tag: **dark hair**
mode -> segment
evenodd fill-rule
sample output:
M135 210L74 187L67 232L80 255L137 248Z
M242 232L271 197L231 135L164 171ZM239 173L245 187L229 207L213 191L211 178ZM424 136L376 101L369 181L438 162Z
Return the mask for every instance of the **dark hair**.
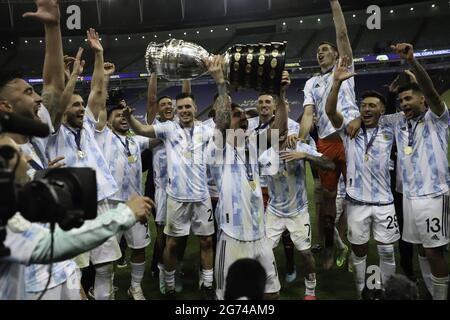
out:
M363 92L361 96L361 99L369 98L370 97L379 99L380 101L383 105L384 107L386 104L386 100L384 96L380 93L377 91L373 90L370 90Z
M167 99L166 98L171 100L173 99L169 96L165 95L158 97L157 101L157 105L159 106L159 102L163 99Z
M266 280L266 272L261 263L254 259L244 258L245 259L240 259L234 262L229 268L226 281L225 295L224 296L225 300L235 300L242 297L246 297L250 300L262 300L264 295Z
M112 105L107 107L107 119L109 120L110 117L115 110L122 110L123 108L123 107L117 104L118 105Z
M389 278L384 287L383 293L381 297L382 300L417 300L419 297L417 285L405 276L400 274L394 274Z
M406 91L412 90L414 94L415 93L418 93L423 94L422 90L418 84L416 83L411 83L400 87L398 91L398 95L399 94Z
M194 102L195 100L195 99L193 95L189 93L183 93L185 92L178 94L176 97L176 99L177 101L183 99L187 98L191 98Z
M125 96L123 92L120 88L114 88L109 91L108 94L107 106L111 106L118 105L121 100L124 100L124 96Z
M339 54L339 53L338 49L336 45L330 42L326 41L323 41L319 43L318 46L319 48L322 45L329 45L333 50Z
M215 113L216 115L215 109L212 108L212 106L209 107L210 109L207 116L209 117L207 118L215 118Z
M10 82L15 79L22 79L23 75L22 74L19 70L2 70L4 71L0 71L0 90L1 90Z
M233 102L231 104L231 110L236 110L234 109L238 108L242 109L241 106Z

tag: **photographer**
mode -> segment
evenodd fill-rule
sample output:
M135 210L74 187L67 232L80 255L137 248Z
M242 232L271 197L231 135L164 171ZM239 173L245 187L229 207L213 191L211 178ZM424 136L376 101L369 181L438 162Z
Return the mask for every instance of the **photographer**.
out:
M11 255L0 258L0 300L9 299L23 299L25 292L24 273L25 265L33 263L46 264L72 258L79 254L95 248L119 231L128 229L137 221L143 221L149 216L153 203L149 198L141 197L133 197L130 201L114 210L108 211L94 220L86 221L82 227L66 232L56 227L53 237L53 251L50 231L38 224L29 222L18 213L9 220L6 227L6 238L4 245L10 249ZM0 135L0 147L2 158L7 151L15 154L6 162L7 168L15 170L15 184L25 184L29 179L26 173L28 166L29 157L23 154L15 142L5 135ZM71 283L66 284L69 288Z

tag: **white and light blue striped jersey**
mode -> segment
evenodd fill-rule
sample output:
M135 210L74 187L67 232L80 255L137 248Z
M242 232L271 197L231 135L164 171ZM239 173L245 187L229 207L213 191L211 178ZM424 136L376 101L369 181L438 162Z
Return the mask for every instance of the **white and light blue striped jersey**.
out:
M289 118L288 119L288 135L298 135L300 126L297 122ZM254 130L260 126L260 121L259 117L254 117L249 119L248 120L248 130ZM261 186L263 187L267 187L267 180L266 176L261 176L260 178ZM259 130L259 134L260 134L269 128L263 124L262 123L261 130Z
M218 198L219 196L218 189L215 183L214 179L211 174L209 166L207 166L207 176L208 190L211 198ZM203 124L212 128L213 129L215 129L215 123L213 118L210 118L202 122Z
M227 143L225 149L219 149L212 140L208 147L208 160L209 168L219 190L219 198L215 214L218 227L229 236L240 241L254 241L265 237L265 222L263 200L260 182L258 161L253 161L246 166L245 160L240 157L235 157L235 151L234 147ZM253 176L254 185L253 189L247 177L247 169ZM256 145L250 144L248 147L256 149ZM214 162L218 159L222 159L226 161Z
M207 182L206 167L206 148L209 141L214 133L213 129L198 122L195 122L193 127L185 129L177 122L173 121L166 121L166 122L153 125L156 136L164 142L167 156L167 171L168 183L166 191L169 196L180 202L199 202L205 200L209 197Z
M337 197L338 198L345 198L346 196L346 190L345 181L343 175L341 174L338 182Z
M36 246L43 237L45 233L43 228L39 225L29 223L28 228L24 228L22 222L23 218L19 218L20 214L18 214L9 220L6 229L6 238L3 244L10 249L10 255L0 258L0 300L23 300L26 298L25 291L25 269L29 261Z
M165 145L161 142L160 144L152 148L152 157L153 173L154 183L156 188L160 188L166 191L168 179L167 174L167 158ZM155 119L152 125L162 123L157 119Z
M279 158L279 154L272 148L262 154L259 160L261 168L261 175L267 175L268 189L270 199L266 210L280 217L292 217L303 212L307 212L308 206L306 179L305 160L286 162ZM299 152L303 152L316 157L323 156L310 146L299 141L294 151ZM272 175L267 170L271 165L279 161L278 169L276 174ZM287 151L293 151L288 148Z
M112 176L107 162L104 157L103 153L95 138L95 126L96 122L89 108L87 106L83 122L83 128L81 131L81 148L85 157L79 157L77 153L78 150L75 141L74 133L75 129L70 129L63 125L48 139L47 152L48 158L53 159L59 156L65 156L65 162L67 167L90 167L96 171L97 185L97 200L100 201L108 198L117 192L118 188L115 180Z
M367 142L370 143L372 136L377 133L365 157L366 149L366 144L362 128L353 140L347 135L345 124L338 131L342 139L345 149L347 167L346 186L345 186L347 195L354 200L372 204L389 204L393 202L393 196L391 191L389 165L391 152L394 141L394 131L388 126L379 123L378 129L374 128L367 128Z
M289 118L288 119L288 135L294 135L294 134L298 135L300 126L299 123ZM255 117L248 119L248 130L252 130L256 129L260 124L260 120L259 117ZM263 125L263 129L266 131L267 127ZM260 131L261 132L264 130Z
M123 136L114 133L109 127L106 126L102 132L96 131L96 138L99 146L108 164L112 176L118 184L119 190L108 199L126 202L135 194L142 195L142 171L141 152L149 147L149 139L141 136L131 136L130 134ZM130 162L126 147L127 145L134 162Z
M446 106L444 113L439 117L429 110L424 113L423 118L419 117L410 121L412 129L416 127L413 137L411 154L407 155L404 150L408 145L408 141L409 133L407 120L402 112L395 114L382 116L379 120L389 125L394 129L398 153L398 168L401 172L403 194L410 199L429 198L444 194L449 190L450 178L448 167L448 130L449 112Z
M327 98L332 88L335 68L332 71L327 73L318 75L311 78L306 82L304 89L304 101L303 106L314 105L317 118L317 122L318 136L322 139L336 132L336 130L329 120L325 110ZM338 97L337 109L344 117L345 121L350 121L359 116L359 109L356 103L355 90L354 92L355 83L353 77L342 83ZM351 71L354 72L354 64L352 64Z

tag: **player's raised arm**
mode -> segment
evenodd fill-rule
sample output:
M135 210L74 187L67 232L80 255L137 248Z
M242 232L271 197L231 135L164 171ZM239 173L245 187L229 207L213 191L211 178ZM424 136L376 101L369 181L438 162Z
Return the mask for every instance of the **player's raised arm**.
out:
M183 80L182 85L182 93L190 94L192 93L191 86L191 81L189 80Z
M110 77L115 71L115 66L114 64L109 62L105 62L104 65L104 90L105 94L107 94L109 86ZM105 99L105 103L100 109L98 116L98 121L95 126L97 131L101 131L105 128L107 120L106 97Z
M95 61L94 70L91 82L91 89L88 100L88 106L92 112L95 119L98 119L98 116L101 109L105 107L106 99L106 94L104 84L104 63L103 48L100 42L98 33L91 27L87 32L87 41L90 48L94 51L95 55Z
M346 24L343 12L340 4L338 0L330 0L331 7L336 31L336 38L338 50L340 56L348 56L351 65L353 59L353 55Z
M354 76L354 73L349 71L350 60L346 55L340 59L339 64L334 73L334 78L332 87L327 99L326 106L326 113L330 121L335 128L340 128L342 125L344 120L343 116L337 109L338 97L342 82Z
M123 109L123 115L127 120L130 126L137 135L139 135L151 138L156 138L156 135L155 130L153 125L144 125L133 116L132 115L133 111L128 105L127 107Z
M43 103L48 110L54 127L59 127L65 107L61 105L60 100L62 94L65 87L64 72L64 66L62 42L60 23L60 14L59 5L57 0L34 0L37 8L37 12L27 12L22 16L25 18L32 18L44 24L45 30L45 56L43 70L43 86L42 95Z
M148 124L152 124L155 119L158 112L157 95L157 77L156 73L152 73L149 79L148 88L147 95L148 93L147 104L147 122Z
M217 55L212 58L214 59L205 58L203 61L208 69L209 74L212 76L216 83L218 90L219 95L216 101L216 110L215 119L216 129L220 130L224 135L226 130L230 128L231 120L231 102L227 92L227 90L223 72L223 56Z
M286 140L288 132L288 106L286 97L286 93L289 87L291 82L290 77L288 71L283 71L282 75L281 86L279 97L277 97L277 107L275 113L275 118L273 124L269 130L278 129L279 131L279 143L283 144ZM270 137L271 135L267 135Z
M395 52L399 54L401 58L405 60L409 63L418 83L422 90L425 97L426 101L432 112L439 116L443 114L445 110L445 105L435 88L432 81L427 72L423 67L414 57L414 50L412 44L402 43L391 47Z
M280 155L281 159L287 162L303 160L310 162L314 167L321 170L330 171L334 170L335 166L333 162L329 160L324 156L317 156L309 154L305 152L293 151L289 151L281 150Z

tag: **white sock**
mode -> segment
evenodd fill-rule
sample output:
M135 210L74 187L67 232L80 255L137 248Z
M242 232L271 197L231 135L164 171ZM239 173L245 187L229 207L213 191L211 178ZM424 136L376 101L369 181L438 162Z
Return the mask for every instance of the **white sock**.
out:
M381 279L383 286L387 282L390 277L395 273L396 267L394 251L394 245L390 244L391 245L377 245L378 252L379 256L379 264L381 272L381 275L382 279Z
M94 292L95 300L114 300L113 289L113 263L107 263L109 264L98 267L95 267L96 271L94 286Z
M430 264L428 258L418 255L419 264L423 279L428 290L431 295L433 295L433 289L431 277L431 269Z
M336 227L334 229L334 243L337 245L338 249L342 250L346 245L345 244L342 240Z
M164 274L166 287L166 291L170 291L175 290L175 270L171 271L168 271L164 270Z
M355 255L353 251L352 251L351 255L354 273L355 275L355 280L357 291L358 296L360 297L363 290L365 286L366 263L366 261L367 255L363 257L359 257Z
M143 278L144 277L145 267L145 262L141 263L138 263L130 262L131 266L131 287L135 288L140 286Z
M448 290L449 280L449 276L443 277L436 277L431 274L431 278L432 284L433 293L432 295L434 300L447 300Z
M201 272L201 282L202 282L204 287L211 287L213 282L213 269L209 269L209 270L202 269Z
M305 295L315 296L316 280L316 274L314 273L310 273L307 277L303 278L305 279Z

